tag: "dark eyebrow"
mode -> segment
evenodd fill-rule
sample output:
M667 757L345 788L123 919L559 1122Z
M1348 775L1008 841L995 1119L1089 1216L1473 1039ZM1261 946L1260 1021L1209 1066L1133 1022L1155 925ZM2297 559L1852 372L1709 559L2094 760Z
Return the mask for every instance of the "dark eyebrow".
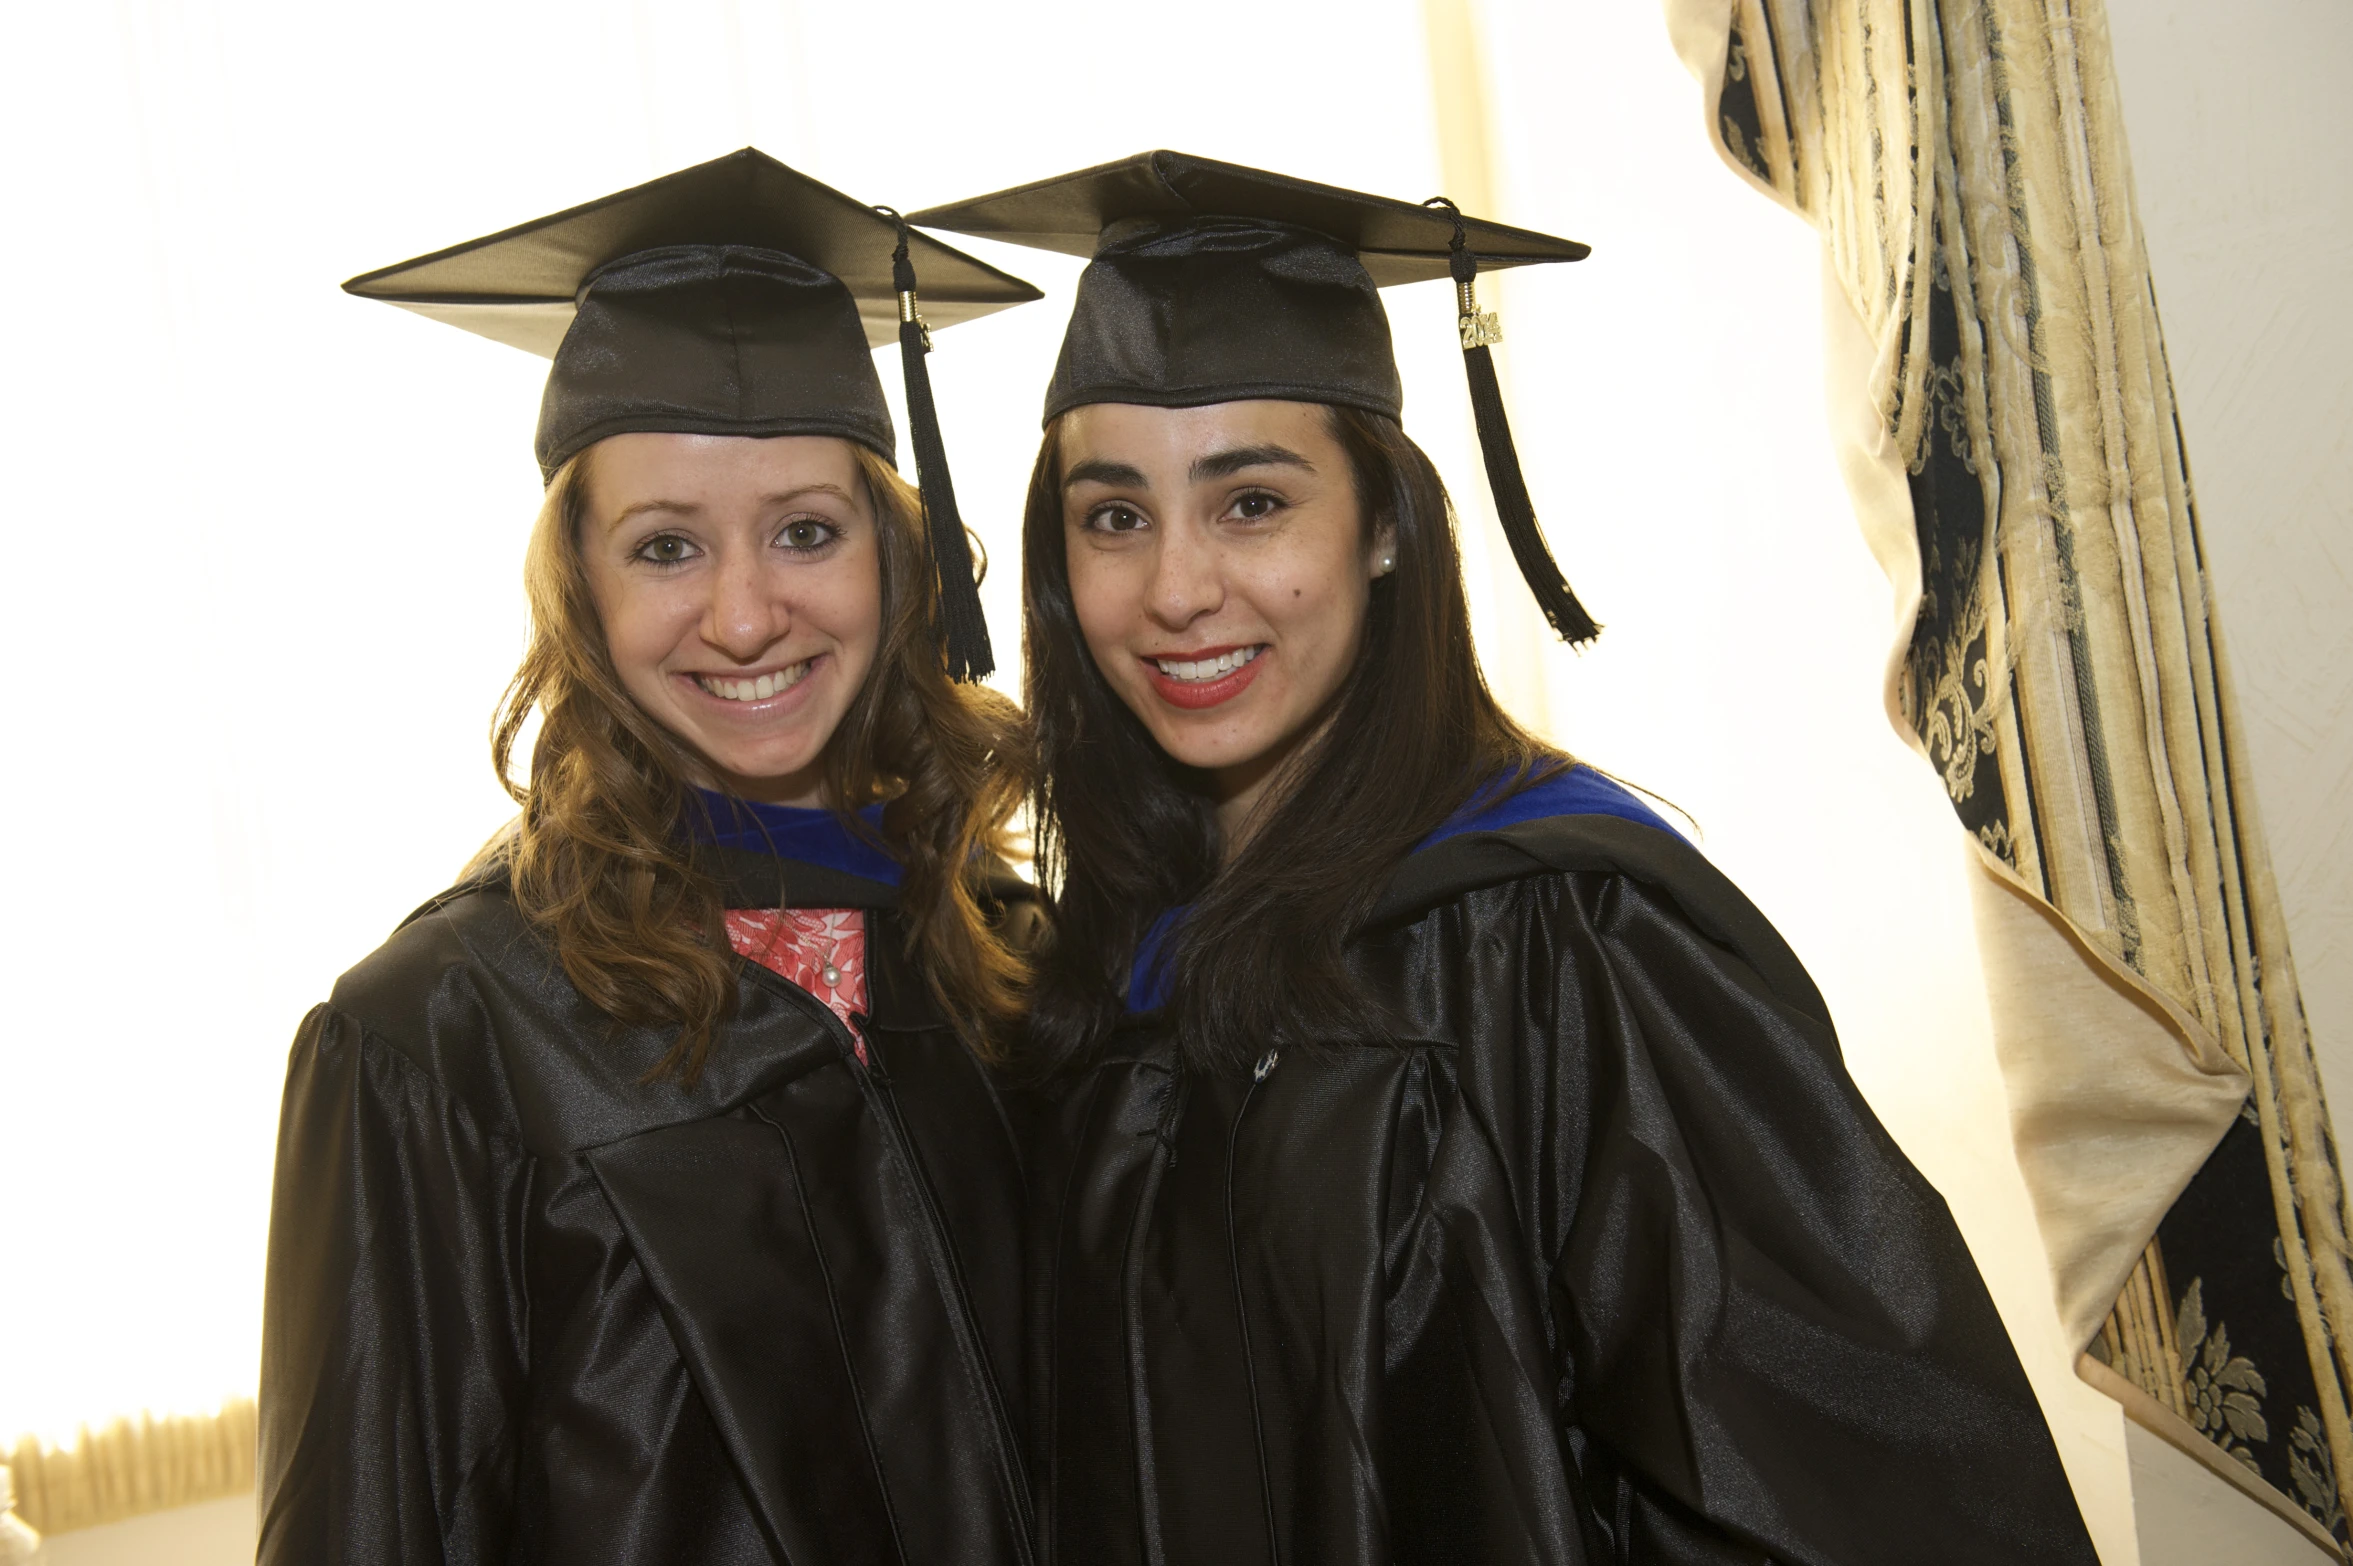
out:
M1313 473L1315 467L1305 457L1288 448L1272 443L1228 449L1201 457L1190 465L1188 476L1193 483L1212 480L1260 466L1292 466ZM1145 475L1133 465L1105 460L1089 460L1074 465L1064 477L1065 489L1089 482L1111 487L1150 488Z
M1067 489L1085 483L1093 483L1112 487L1149 488L1149 484L1141 470L1131 465L1103 460L1087 460L1074 465L1064 476L1063 487Z
M1195 482L1227 477L1250 468L1265 466L1293 466L1313 473L1314 465L1297 452L1276 444L1232 448L1204 456L1191 463L1189 478Z

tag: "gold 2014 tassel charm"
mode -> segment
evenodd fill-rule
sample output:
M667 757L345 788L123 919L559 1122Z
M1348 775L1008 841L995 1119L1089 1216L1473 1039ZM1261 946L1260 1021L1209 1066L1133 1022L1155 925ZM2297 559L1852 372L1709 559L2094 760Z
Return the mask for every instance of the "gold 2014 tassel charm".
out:
M1539 527L1511 435L1490 347L1502 340L1498 316L1479 310L1473 281L1478 269L1459 209L1443 197L1426 204L1443 210L1451 221L1449 273L1457 287L1459 333L1476 430L1497 517L1516 564L1544 616L1565 642L1580 646L1594 640L1601 629L1567 586Z
M1466 279L1458 283L1458 328L1462 347L1465 351L1498 344L1503 340L1497 312L1480 312L1476 299L1474 282Z

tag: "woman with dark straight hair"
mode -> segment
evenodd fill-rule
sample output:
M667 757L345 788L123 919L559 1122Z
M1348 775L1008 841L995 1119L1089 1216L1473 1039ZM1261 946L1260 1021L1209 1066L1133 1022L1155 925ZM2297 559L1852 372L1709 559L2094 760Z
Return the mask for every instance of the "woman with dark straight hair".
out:
M536 446L547 495L526 555L532 639L494 726L494 760L522 811L457 885L424 905L305 1018L290 1059L280 1130L264 1321L258 1485L264 1565L590 1563L1024 1566L1035 1558L1017 1410L1021 1383L1019 1151L990 1069L1018 1024L1025 964L1014 928L1035 906L999 857L1020 791L1013 706L972 684L989 652L925 384L913 268L943 287L954 319L1037 297L1028 287L747 149L599 202L354 281L351 289L554 354ZM922 492L903 480L859 299L900 328ZM527 779L510 767L534 717Z
M1444 485L1398 424L1400 390L1376 285L1451 275L1489 480L1515 557L1552 625L1573 642L1597 633L1545 551L1511 449L1473 284L1481 267L1580 258L1571 242L1166 151L917 215L918 222L1091 254L1052 385L1026 519L1025 606L1036 828L1055 932L1036 979L1030 1038L1054 1102L1033 1171L1032 1402L1048 1558L1069 1566L1417 1565L2091 1563L2095 1558L2038 1407L1947 1209L1871 1116L1844 1070L1823 1001L1771 925L1686 842L1629 792L1514 726L1479 677Z
M1041 843L1056 873L1060 922L1101 937L1054 946L1029 1022L1032 1048L1057 1067L1078 1062L1133 1005L1123 953L1135 953L1156 922L1163 933L1144 986L1164 998L1188 1057L1218 1068L1250 1066L1281 1035L1375 1038L1384 1019L1350 967L1344 948L1382 888L1374 868L1399 861L1483 788L1498 800L1569 773L1569 764L1514 723L1493 699L1475 662L1447 492L1430 461L1389 416L1348 406L1294 404L1283 411L1330 443L1341 460L1331 465L1383 550L1356 651L1319 721L1348 742L1303 746L1278 761L1292 772L1252 797L1250 811L1222 808L1215 781L1162 748L1097 671L1073 605L1064 494L1071 481L1059 422L1049 430L1033 473L1025 517L1025 607L1031 661L1028 682ZM1184 905L1182 922L1158 917Z

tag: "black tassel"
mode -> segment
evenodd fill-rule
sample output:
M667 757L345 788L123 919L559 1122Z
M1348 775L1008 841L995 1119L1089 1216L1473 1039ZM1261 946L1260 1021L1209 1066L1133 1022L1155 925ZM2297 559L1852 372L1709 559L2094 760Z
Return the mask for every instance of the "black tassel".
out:
M875 209L898 224L898 241L893 257L893 279L900 303L899 337L910 431L931 554L939 579L940 626L947 669L952 679L975 683L995 671L993 652L976 582L970 543L957 506L925 360L930 348L928 331L916 310L916 278L910 254L910 230L904 219L887 207Z
M1461 336L1475 424L1495 508L1518 568L1547 620L1566 643L1582 646L1598 638L1601 628L1577 600L1548 549L1537 520L1516 453L1488 343L1501 339L1492 315L1478 313L1472 283L1478 269L1455 204L1441 197L1425 204L1442 208L1454 219L1449 269L1458 291Z

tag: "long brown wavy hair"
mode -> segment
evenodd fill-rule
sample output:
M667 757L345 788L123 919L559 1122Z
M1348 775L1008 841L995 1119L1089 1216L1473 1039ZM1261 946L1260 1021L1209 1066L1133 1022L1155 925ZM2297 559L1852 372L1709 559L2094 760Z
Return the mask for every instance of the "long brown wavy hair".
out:
M1224 862L1207 780L1169 758L1096 668L1079 628L1067 566L1059 425L1047 430L1025 509L1024 624L1033 814L1042 880L1054 890L1055 943L1040 959L1028 1033L1031 1069L1046 1072L1084 1062L1120 1017L1131 961L1150 922L1168 908L1190 908L1162 954L1179 1045L1189 1063L1209 1070L1237 1070L1278 1042L1334 1043L1379 1037L1384 1020L1347 965L1343 950L1382 892L1388 869L1481 789L1517 790L1571 764L1513 722L1493 698L1476 663L1449 498L1434 465L1391 418L1330 406L1330 430L1347 454L1366 538L1393 529L1397 567L1373 583L1366 627L1322 737L1271 783L1257 823L1230 862Z
M676 1028L676 1043L648 1076L697 1077L737 996L737 963L724 934L722 889L685 829L702 760L625 692L589 589L581 546L594 446L565 463L550 483L527 550L525 574L532 625L529 646L498 707L491 732L494 767L521 814L479 860L505 868L519 909L552 943L571 982L596 1006L621 1022ZM883 627L876 661L824 752L825 798L842 816L883 800L882 838L903 865L900 904L910 955L955 1029L986 1059L1000 1055L1020 1015L1025 964L998 931L977 874L1008 853L1007 823L1022 798L1017 708L1001 695L948 678L935 629L938 594L917 491L876 454L853 446L878 530ZM527 783L514 777L513 753L532 714L540 715Z

